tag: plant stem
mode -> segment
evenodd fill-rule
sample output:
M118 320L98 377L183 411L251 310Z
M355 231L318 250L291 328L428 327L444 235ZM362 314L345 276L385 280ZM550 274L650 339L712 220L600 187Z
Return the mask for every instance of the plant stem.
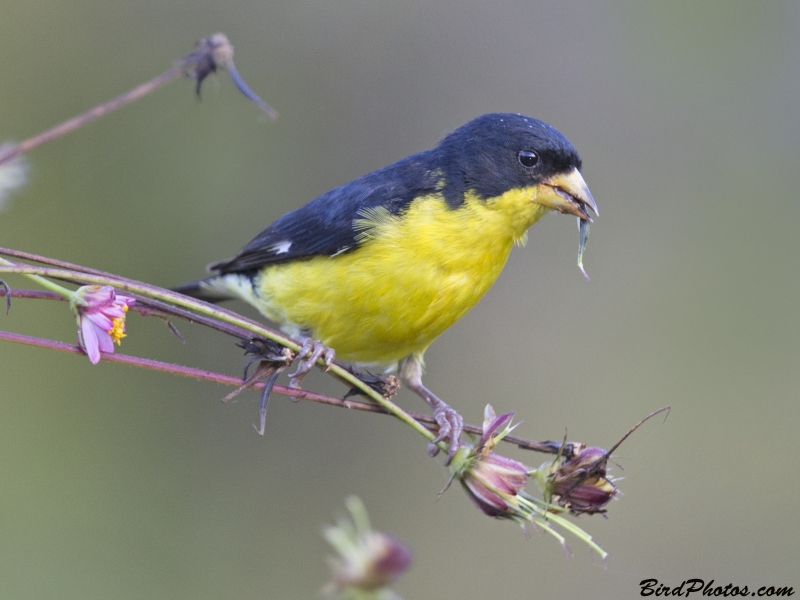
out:
M24 274L27 278L34 281L46 289L59 295L68 300L74 296L74 292L41 276L34 274ZM0 265L13 266L22 266L6 260L0 257Z
M233 62L233 47L225 34L218 33L197 42L195 51L181 58L174 67L133 89L53 127L20 143L13 145L0 153L0 166L43 144L73 131L100 117L105 115L150 93L184 73L197 80L197 91L198 97L201 83L208 75L216 71L219 66L224 66L228 71L236 87L249 99L272 118L276 118L277 113L251 90L239 74Z
M100 117L140 98L150 93L162 85L182 74L183 70L181 67L174 67L164 73L109 101L99 105L89 110L9 148L4 152L0 154L0 165L17 157L45 143L71 132Z
M112 354L101 353L102 361L122 364L232 386L239 386L243 383L241 378L206 370L116 353ZM388 415L392 415L387 409L373 403L337 398L314 392L275 385L272 391L277 394L343 408ZM0 331L0 340L80 355L85 355L84 351L77 345L4 331ZM540 442L506 434L501 441L516 445L520 448L550 454L558 454L561 443L549 441ZM430 415L409 411L410 416L419 422L426 423L432 426L436 425L435 419ZM479 436L482 432L482 427L466 424L463 430ZM265 383L257 382L250 387L258 390L263 389ZM34 296L38 298L61 299L55 296ZM17 297L19 290L14 290L12 295ZM21 293L19 297L33 297ZM0 289L0 298L5 292Z
M96 275L69 270L25 265L17 265L3 261L0 265L0 273L11 273L80 281L88 284L107 285L173 304L242 328L256 335L272 340L297 352L300 348L299 344L290 338L225 309L161 288L136 281L123 278ZM394 416L412 428L429 441L435 440L436 434L425 427L400 407L378 393L344 368L334 364L329 369L334 375L361 390L370 398L385 408ZM440 449L446 451L448 446L443 442L439 442ZM322 367L325 361L321 360L317 363Z

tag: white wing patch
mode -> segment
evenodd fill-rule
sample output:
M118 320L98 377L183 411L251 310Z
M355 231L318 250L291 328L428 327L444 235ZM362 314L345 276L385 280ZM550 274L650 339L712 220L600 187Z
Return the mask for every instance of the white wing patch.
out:
M329 258L333 258L350 250L352 246L344 246L331 255L330 256Z
M282 241L271 246L270 250L276 254L282 254L287 253L292 245L292 241Z

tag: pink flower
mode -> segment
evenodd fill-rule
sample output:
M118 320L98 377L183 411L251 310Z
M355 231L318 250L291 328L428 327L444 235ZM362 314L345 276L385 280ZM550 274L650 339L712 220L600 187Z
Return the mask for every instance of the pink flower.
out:
M111 286L92 286L81 286L75 293L70 303L79 325L79 343L93 364L97 364L100 360L100 352L113 353L114 349L114 343L120 344L122 339L125 335L125 317L129 307L135 303L135 298L118 295Z

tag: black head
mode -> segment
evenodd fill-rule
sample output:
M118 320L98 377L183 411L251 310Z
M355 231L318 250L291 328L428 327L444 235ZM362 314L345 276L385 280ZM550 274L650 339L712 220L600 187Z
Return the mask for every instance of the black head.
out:
M442 140L435 150L448 184L445 194L448 202L452 207L462 203L465 192L472 191L482 198L496 197L511 189L533 186L547 181L560 174L568 173L581 168L581 159L571 143L555 128L539 120L519 114L507 113L491 113L479 117L457 129Z

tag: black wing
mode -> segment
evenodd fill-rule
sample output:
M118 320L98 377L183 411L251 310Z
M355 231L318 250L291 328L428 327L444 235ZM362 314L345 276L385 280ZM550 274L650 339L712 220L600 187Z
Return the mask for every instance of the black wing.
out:
M265 265L318 256L330 256L347 251L357 245L354 221L361 217L364 209L381 206L396 215L401 213L415 197L441 191L441 174L434 172L433 150L414 155L327 192L295 210L279 218L251 240L236 257L210 265L209 269L222 274L253 271Z

